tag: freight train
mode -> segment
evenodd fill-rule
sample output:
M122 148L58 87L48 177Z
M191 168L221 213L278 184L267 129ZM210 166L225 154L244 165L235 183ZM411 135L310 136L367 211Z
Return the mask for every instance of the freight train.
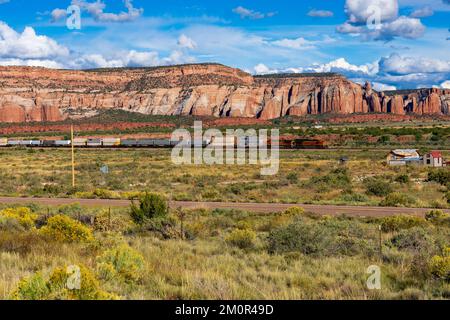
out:
M111 138L74 138L73 142L74 147L81 148L172 148L179 144L179 141L175 141L168 139L131 139ZM0 138L0 147L39 147L58 148L71 147L72 143L71 140L27 140ZM324 141L314 139L292 138L279 138L279 147L282 149L326 149L327 147ZM233 140L225 139L221 145L225 147L231 146L238 148L249 147L249 143L250 139L247 137L242 140L235 139ZM205 147L209 145L214 146L218 146L219 142L212 140L207 141L205 140L198 143L193 141L191 146L200 146ZM269 139L267 144L269 148L272 143Z

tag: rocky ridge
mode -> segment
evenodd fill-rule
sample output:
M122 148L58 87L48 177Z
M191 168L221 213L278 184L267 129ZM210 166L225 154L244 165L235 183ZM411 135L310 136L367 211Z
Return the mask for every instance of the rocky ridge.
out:
M82 71L49 69L28 67L0 67L0 122L23 122L60 121L68 118L77 119L94 115L104 110L119 109L146 114L161 115L185 115L256 118L266 120L288 115L297 116L328 113L343 114L365 113L409 114L426 115L431 114L448 115L450 106L450 90L436 89L423 89L394 92L378 92L372 89L370 82L363 86L352 82L338 74L316 74L253 76L241 70L227 67L219 64L192 64L179 66L127 69L102 69Z

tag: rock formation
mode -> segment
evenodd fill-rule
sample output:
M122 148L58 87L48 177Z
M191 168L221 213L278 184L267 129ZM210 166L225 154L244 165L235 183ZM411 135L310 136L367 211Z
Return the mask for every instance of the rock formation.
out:
M298 116L327 113L346 114L358 113L427 114L449 114L450 100L450 90L432 89L425 89L405 91L376 92L368 82L363 86L352 82L337 74L296 74L260 76L254 77L240 70L217 64L194 64L180 66L130 69L103 69L83 71L59 70L25 67L0 67L0 122L58 121L68 118L80 118L94 115L103 110L119 109L146 114L163 115L190 115L224 117L241 117L265 119L273 119L287 115Z

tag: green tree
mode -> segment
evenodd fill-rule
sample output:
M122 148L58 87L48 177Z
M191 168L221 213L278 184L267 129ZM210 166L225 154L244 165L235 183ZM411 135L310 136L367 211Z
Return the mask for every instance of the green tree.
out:
M145 223L146 221L167 216L168 212L168 204L166 199L162 196L158 194L152 193L147 193L139 199L139 206L132 202L130 214L133 221L137 224L141 225Z

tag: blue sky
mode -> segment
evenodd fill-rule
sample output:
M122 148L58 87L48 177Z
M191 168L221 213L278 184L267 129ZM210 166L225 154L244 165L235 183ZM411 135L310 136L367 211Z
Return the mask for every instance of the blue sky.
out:
M232 0L222 1L200 0L191 1L173 0L158 1L130 0L0 0L0 65L34 65L58 68L83 68L163 65L197 62L218 62L254 73L297 72L341 72L356 82L372 81L378 89L429 87L450 87L450 0L278 0ZM71 5L77 5L81 11L81 30L71 30L66 27L67 9Z

